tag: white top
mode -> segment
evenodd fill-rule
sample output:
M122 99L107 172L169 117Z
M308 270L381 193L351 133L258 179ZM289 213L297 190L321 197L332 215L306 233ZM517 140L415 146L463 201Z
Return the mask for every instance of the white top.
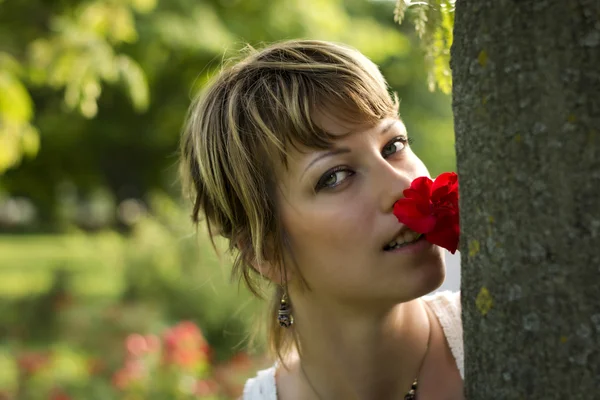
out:
M463 334L461 318L461 309L460 292L443 291L430 295L422 297L435 313L442 327L452 353L455 359L461 376L464 380L464 365ZM255 377L248 380L245 385L243 395L243 400L277 400L277 393L275 375L275 365L274 367L259 371Z

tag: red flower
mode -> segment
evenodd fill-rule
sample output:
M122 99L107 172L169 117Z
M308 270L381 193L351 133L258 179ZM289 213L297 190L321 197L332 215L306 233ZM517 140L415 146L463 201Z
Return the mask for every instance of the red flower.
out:
M447 249L453 254L457 251L459 237L458 180L457 173L448 172L440 175L433 181L427 177L420 177L413 180L410 187L403 192L404 198L399 199L394 205L393 213L399 221L418 233L424 234L426 239L431 243L435 244Z
M126 361L124 367L114 373L112 380L113 385L119 389L124 390L134 383L141 382L147 374L147 369L143 362L137 359L130 359Z
M50 394L50 400L72 400L72 398L67 394L63 391L57 388L54 388Z
M28 352L20 355L17 361L19 366L22 370L28 374L34 374L44 367L48 365L50 361L50 357L47 353L37 352Z
M148 351L148 348L146 338L140 334L135 333L129 335L126 339L125 343L128 354L135 357L140 357Z
M162 356L167 363L178 365L184 368L192 369L208 361L209 353L210 349L200 329L194 323L187 321L181 322L164 333L165 352Z

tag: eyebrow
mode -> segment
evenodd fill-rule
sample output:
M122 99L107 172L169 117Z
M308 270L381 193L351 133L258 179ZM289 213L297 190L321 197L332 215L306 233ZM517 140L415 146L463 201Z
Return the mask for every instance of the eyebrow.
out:
M321 154L312 160L307 166L302 174L303 176L310 167L321 159L335 155L347 153L351 152L350 148L344 147L338 147L326 152ZM395 125L400 121L398 120L394 120L384 126L380 132L380 135L383 135L391 129Z

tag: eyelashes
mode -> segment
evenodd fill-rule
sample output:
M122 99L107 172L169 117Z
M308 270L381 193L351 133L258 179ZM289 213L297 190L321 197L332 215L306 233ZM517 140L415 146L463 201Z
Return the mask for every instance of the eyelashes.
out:
M315 187L315 192L328 189L332 189L343 183L348 178L356 173L347 166L341 165L333 168L324 173L318 181ZM383 157L386 158L393 156L393 155L403 151L407 145L413 144L413 139L402 136L398 136L394 138L383 147L381 152Z
M389 154L392 155L397 152L402 151L407 144L410 144L411 140L405 137L401 136L395 138L390 142L383 147L382 151L382 155L385 150L387 149L389 150L394 149L396 150ZM403 144L402 145L402 149L398 149L397 145L399 143ZM386 157L385 154L384 157ZM392 146L394 147L389 147Z
M317 183L315 190L318 191L327 188L331 189L339 185L345 178L341 180L338 180L338 176L343 176L344 173L348 177L354 175L354 172L349 169L345 166L338 166L328 171L321 177ZM333 177L334 178L332 183L331 181Z

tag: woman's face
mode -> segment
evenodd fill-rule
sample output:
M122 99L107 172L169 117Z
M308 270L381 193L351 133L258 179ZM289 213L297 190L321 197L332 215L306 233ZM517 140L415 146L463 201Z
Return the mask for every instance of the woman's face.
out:
M394 203L415 178L429 175L428 170L408 145L406 128L400 120L393 118L384 119L375 126L363 126L351 125L330 116L320 115L316 122L329 133L340 134L332 149L323 151L311 149L293 150L289 156L289 168L282 168L279 177L280 189L278 201L280 213L297 266L311 289L311 295L331 297L346 302L408 301L433 291L442 284L445 276L444 254L441 248L430 244L423 239L392 251L385 249L387 245L407 229L397 221L392 212ZM290 285L298 281L293 276Z

